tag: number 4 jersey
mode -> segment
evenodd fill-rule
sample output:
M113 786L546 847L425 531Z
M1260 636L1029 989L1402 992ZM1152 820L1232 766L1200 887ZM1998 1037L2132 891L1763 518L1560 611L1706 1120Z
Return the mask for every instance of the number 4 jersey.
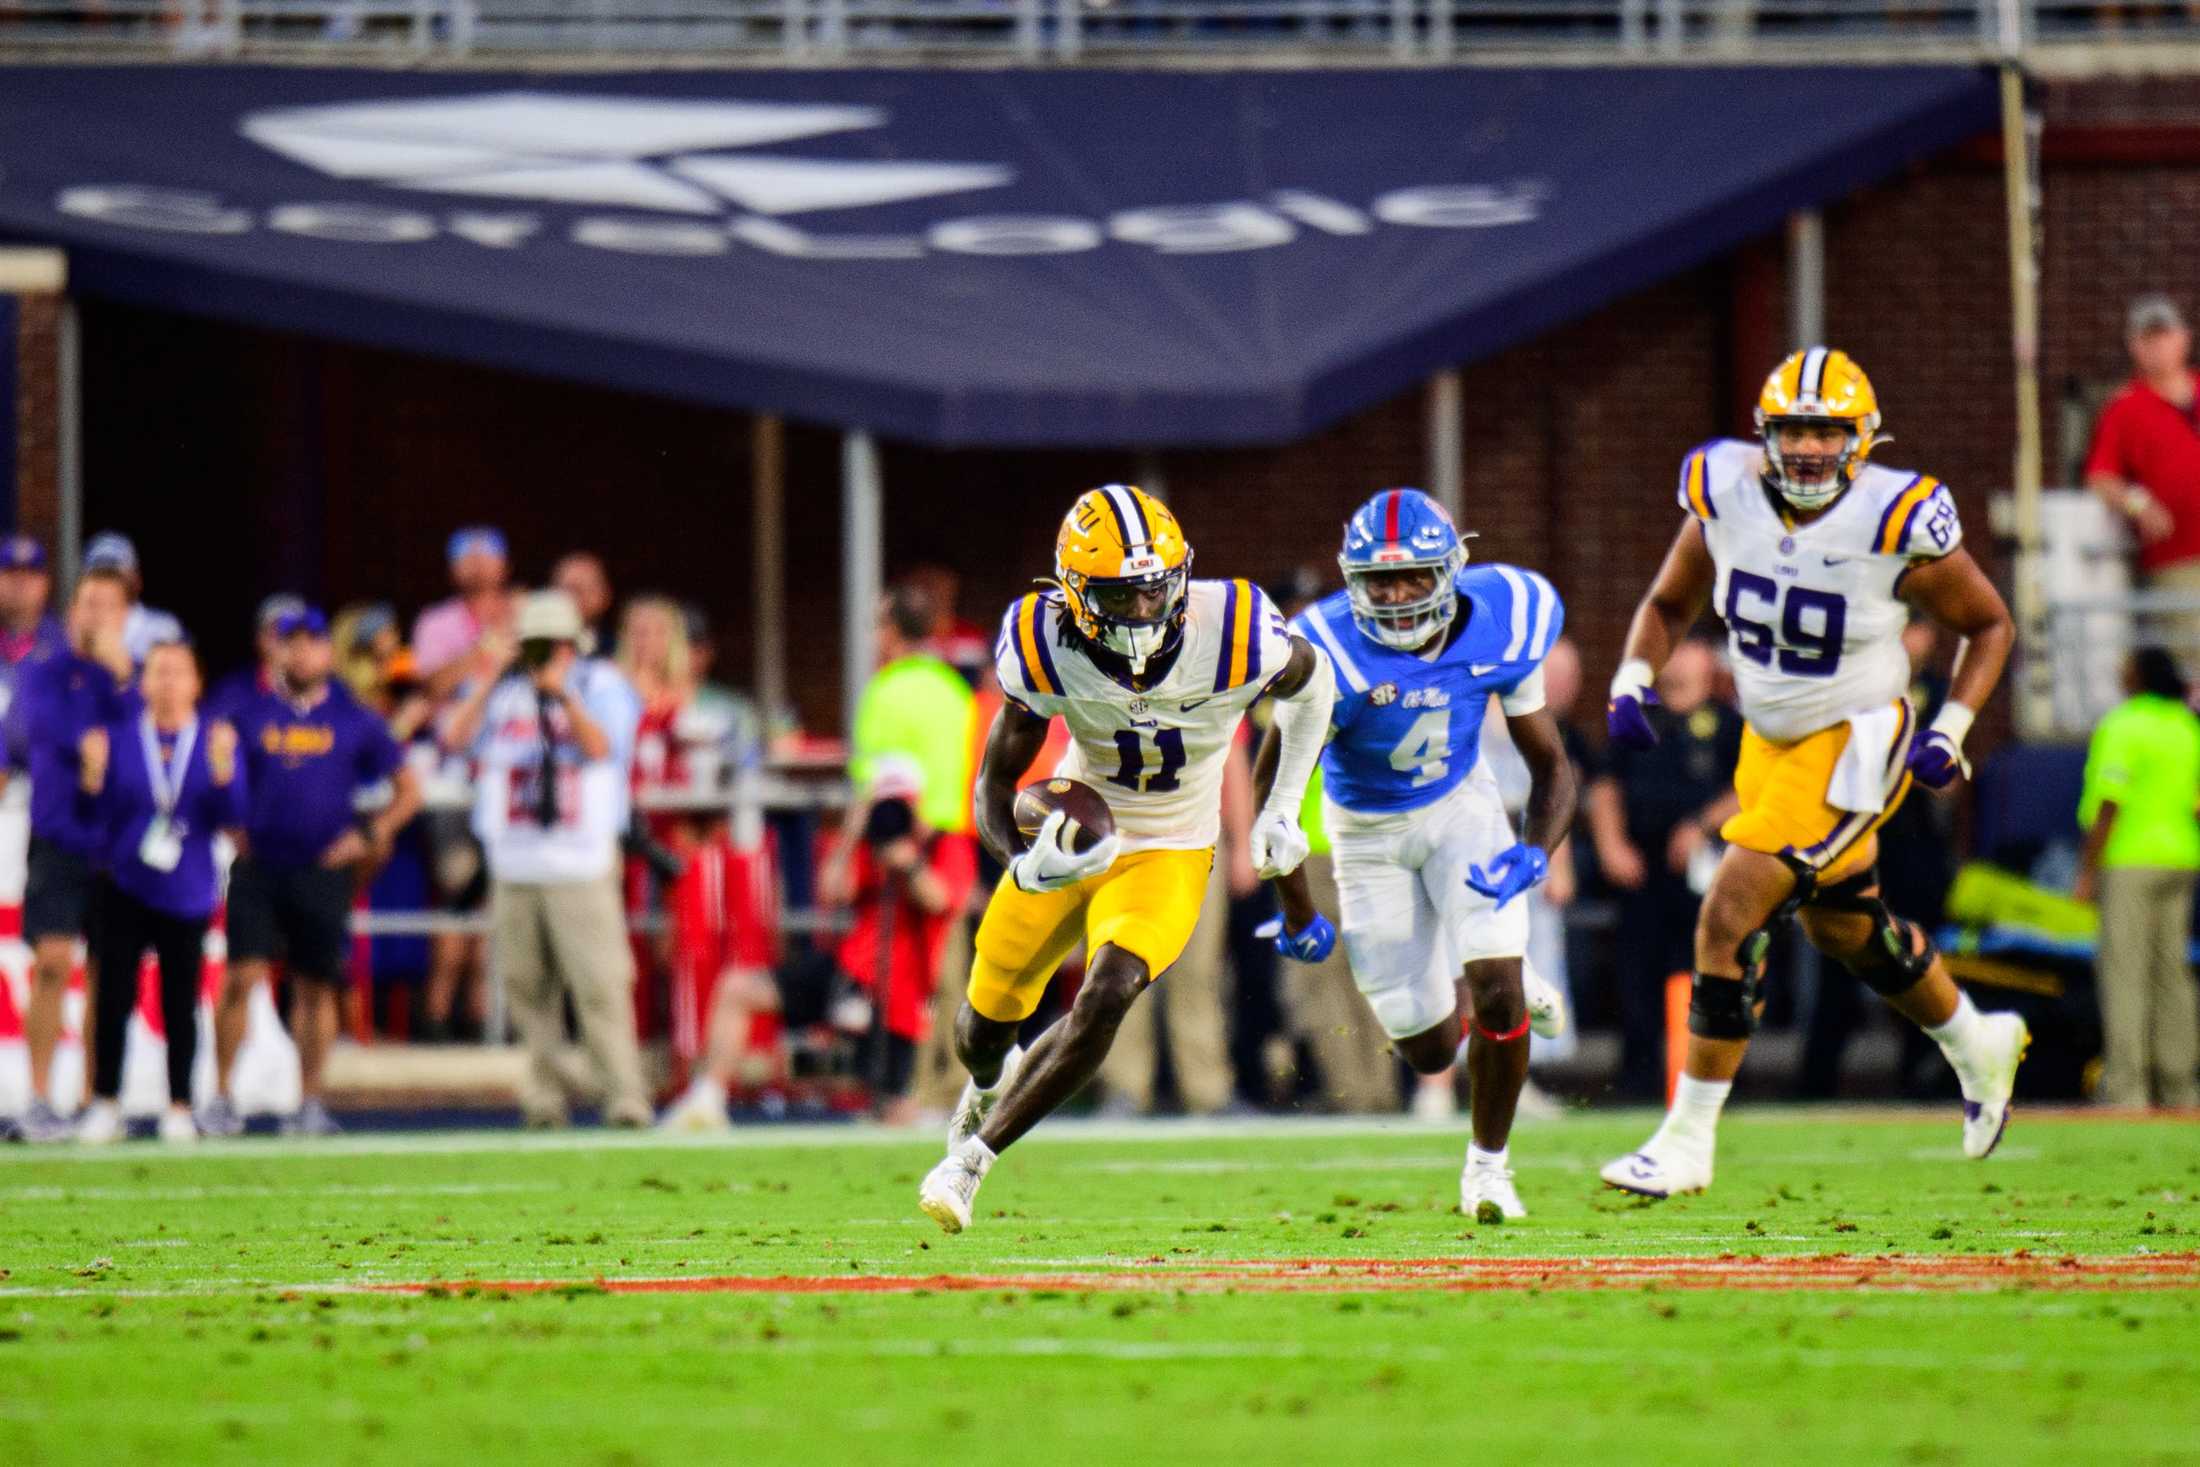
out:
M1683 461L1677 495L1682 508L1700 522L1717 571L1713 606L1726 623L1742 711L1751 728L1774 743L1791 743L1902 696L1910 684L1910 666L1900 636L1909 614L1899 595L1904 576L1917 564L1953 553L1963 536L1949 489L1929 476L1867 464L1836 503L1808 524L1791 525L1762 483L1762 448L1742 440L1716 440L1691 452Z
M1036 715L1064 718L1073 741L1056 774L1086 781L1104 794L1127 850L1209 848L1219 838L1221 785L1228 749L1243 715L1290 660L1290 634L1269 599L1248 581L1194 581L1188 586L1183 644L1165 676L1151 688L1134 691L1086 658L1074 632L1064 636L1062 599L1054 592L1028 594L1009 607L996 648L996 668L1005 697Z
M1460 602L1456 630L1441 651L1429 657L1386 647L1358 630L1345 592L1335 593L1302 612L1293 625L1329 655L1336 671L1337 694L1332 713L1333 738L1323 754L1324 795L1346 809L1363 813L1417 810L1449 793L1471 772L1478 757L1480 729L1493 694L1514 717L1543 707L1541 664L1563 629L1563 607L1557 592L1541 574L1505 565L1477 563L1460 571L1455 582Z

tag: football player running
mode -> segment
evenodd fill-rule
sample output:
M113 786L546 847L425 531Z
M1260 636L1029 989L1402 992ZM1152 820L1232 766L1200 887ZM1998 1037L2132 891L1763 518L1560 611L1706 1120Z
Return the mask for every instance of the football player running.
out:
M1565 1014L1556 992L1524 968L1530 918L1522 894L1546 876L1549 851L1565 838L1576 807L1576 779L1543 691L1543 660L1563 628L1561 599L1542 575L1504 565L1468 566L1463 540L1442 507L1417 489L1380 491L1349 520L1339 561L1347 588L1304 610L1293 626L1328 653L1340 686L1332 711L1333 736L1322 758L1325 827L1331 835L1343 938L1354 979L1400 1054L1421 1074L1443 1073L1458 1062L1464 1030L1473 1131L1461 1180L1461 1211L1486 1224L1526 1216L1509 1168L1509 1134L1528 1068L1530 1027L1548 1036L1562 1030ZM1481 726L1494 695L1532 777L1523 833L1515 837L1494 775L1478 756ZM1277 880L1283 916L1272 928L1280 952L1307 962L1325 959L1339 934L1316 909L1303 872ZM1264 793L1290 758L1281 727L1262 747L1255 778Z
M1654 1198L1704 1189L1712 1182L1716 1123L1762 1010L1761 970L1774 931L1797 914L1809 940L1934 1038L1957 1073L1964 1098L1963 1151L1974 1159L1991 1153L2003 1132L2028 1030L2017 1014L1981 1014L1953 983L1927 934L1880 900L1876 833L1916 782L1939 790L1969 771L1961 748L1976 711L1993 692L2014 639L2004 602L1966 551L1952 494L1934 478L1870 464L1882 420L1870 380L1844 352L1816 347L1789 356L1765 381L1757 413L1761 441L1715 440L1685 456L1677 496L1687 515L1633 621L1609 701L1609 735L1616 744L1643 748L1656 739L1645 713L1660 664L1710 600L1726 623L1746 729L1734 781L1741 808L1720 830L1728 846L1698 915L1686 1061L1669 1114L1648 1143L1602 1169L1609 1185ZM1948 699L1929 727L1918 729L1901 635L1912 607L1963 637Z
M969 1225L975 1192L998 1154L1092 1079L1132 1002L1183 953L1199 917L1219 833L1222 773L1238 721L1262 695L1275 697L1280 766L1250 832L1251 861L1264 878L1295 870L1309 850L1297 816L1328 726L1334 680L1326 657L1289 631L1266 597L1247 581L1190 581L1192 553L1172 512L1136 487L1108 485L1080 496L1058 530L1054 588L1020 598L1006 614L995 656L1006 702L990 730L977 780L976 813L980 838L1007 867L974 937L975 959L953 1042L971 1077L950 1121L948 1154L921 1183L919 1207L950 1233ZM1116 832L1079 854L1059 810L1027 842L1012 820L1017 787L1058 715L1067 721L1072 745L1056 774L1086 781L1106 794ZM1015 1042L1058 965L1081 940L1088 949L1084 981L1068 1013L1022 1052Z

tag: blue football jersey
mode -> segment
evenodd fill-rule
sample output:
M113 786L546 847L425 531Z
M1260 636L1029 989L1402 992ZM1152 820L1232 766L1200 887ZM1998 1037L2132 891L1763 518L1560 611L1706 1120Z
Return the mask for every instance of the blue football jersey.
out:
M1349 810L1376 812L1418 809L1448 794L1475 766L1482 722L1492 695L1510 695L1541 663L1563 629L1563 605L1552 584L1536 572L1504 565L1475 563L1455 577L1464 627L1434 661L1386 647L1359 631L1344 592L1336 592L1302 612L1291 627L1327 652L1337 673L1332 736L1321 762L1327 796Z

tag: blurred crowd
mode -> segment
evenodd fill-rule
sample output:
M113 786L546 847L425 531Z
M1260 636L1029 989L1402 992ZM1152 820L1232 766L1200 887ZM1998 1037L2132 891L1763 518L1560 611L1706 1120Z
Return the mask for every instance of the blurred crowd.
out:
M1000 700L987 629L962 617L954 576L929 567L897 579L878 609L875 665L844 746L805 741L789 716L718 680L708 617L661 593L621 594L600 557L577 550L523 585L498 530L474 525L448 539L449 594L408 621L387 603L323 609L281 593L258 606L253 663L209 682L178 619L146 603L137 548L115 533L88 541L77 581L57 603L45 545L21 535L0 540L0 695L7 774L29 785L23 937L33 956L24 1025L33 1098L18 1128L33 1139L118 1136L118 1052L136 987L97 981L153 958L168 1035L172 1139L243 1128L227 1086L256 990L280 989L303 1076L295 1132L335 1130L325 1099L329 1055L341 1037L432 1044L515 1038L525 1057L520 1110L529 1125L564 1125L577 1100L614 1125L725 1126L731 1113L866 1109L900 1123L945 1110L959 1084L945 1034L977 915L999 871L973 835L970 796L981 743ZM1707 636L1684 643L1662 672L1654 749L1606 753L1570 641L1551 652L1546 687L1586 793L1581 819L1534 902L1534 964L1573 1000L1575 1032L1537 1047L1538 1074L1567 1080L1581 1031L1619 1036L1596 1093L1656 1103L1668 1084L1671 984L1689 969L1694 918L1716 862L1742 730L1722 646ZM1341 960L1285 965L1260 929L1275 909L1246 856L1256 729L1248 722L1226 772L1222 845L1193 947L1125 1027L1102 1075L1096 1104L1107 1114L1314 1109L1452 1114L1452 1077L1410 1077L1390 1054ZM2183 683L2164 657L2133 666L2131 713L2088 784L2082 897L2123 913L2158 910L2169 886L2190 894L2200 843L2178 758ZM2182 1048L2151 1055L2152 1035L2192 1029L2190 977L2182 930L2106 945L2103 1007L2112 1037L2106 1095L2189 1104L2193 1064ZM1853 979L1794 942L1776 955L1772 1022L1800 1035L1794 1094L1836 1096L1849 1043L1873 1013ZM1938 928L1956 868L1947 802L1907 802L1881 842L1890 902ZM90 976L91 1106L64 1116L50 1087L64 991L81 966ZM223 958L212 1023L216 1092L190 1104L202 950ZM1944 650L1922 622L1907 633L1921 717L1945 694ZM1483 752L1513 802L1526 799L1526 771L1493 718ZM1305 812L1317 898L1335 901L1317 779ZM1290 614L1327 589L1309 569L1275 592ZM1075 957L1033 1023L1048 1023L1079 981Z

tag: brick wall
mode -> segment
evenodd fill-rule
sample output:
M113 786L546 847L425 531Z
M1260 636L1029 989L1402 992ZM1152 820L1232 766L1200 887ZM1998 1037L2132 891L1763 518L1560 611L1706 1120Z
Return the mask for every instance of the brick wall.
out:
M17 297L15 401L0 407L15 414L17 528L51 541L58 507L58 349L60 297L34 292Z
M749 453L740 415L94 304L86 307L88 521L138 532L148 554L149 595L196 620L216 656L242 656L252 600L282 584L337 602L376 594L413 608L441 590L440 541L452 525L483 518L508 526L523 574L541 575L556 552L584 543L604 550L622 589L666 587L704 602L726 629L728 675L747 669ZM1564 590L1595 689L1614 659L1627 616L1678 522L1670 491L1679 454L1707 436L1744 429L1756 382L1785 341L1778 241L1762 241L1465 371L1466 515L1478 555L1542 567ZM965 614L990 622L1007 598L1047 569L1055 519L1079 487L1156 470L1198 550L1201 571L1278 580L1299 564L1329 568L1342 516L1374 487L1426 481L1426 398L1415 390L1288 449L1178 454L974 454L885 445L890 568L937 561L961 572ZM1984 500L2006 482L2014 442L2003 206L1999 165L1976 148L1828 206L1829 335L1856 353L1878 381L1896 439L1884 461L1927 468L1954 485L1980 556L1995 567ZM2055 405L2069 383L2106 384L2121 374L2120 312L2136 290L2166 287L2200 313L2200 281L2191 278L2200 210L2200 82L2101 81L2050 88L2043 344L2051 468L2061 457ZM838 720L838 440L820 428L788 433L787 574L793 688L806 721L828 729ZM2058 157L2055 142L2119 128L2125 147Z

